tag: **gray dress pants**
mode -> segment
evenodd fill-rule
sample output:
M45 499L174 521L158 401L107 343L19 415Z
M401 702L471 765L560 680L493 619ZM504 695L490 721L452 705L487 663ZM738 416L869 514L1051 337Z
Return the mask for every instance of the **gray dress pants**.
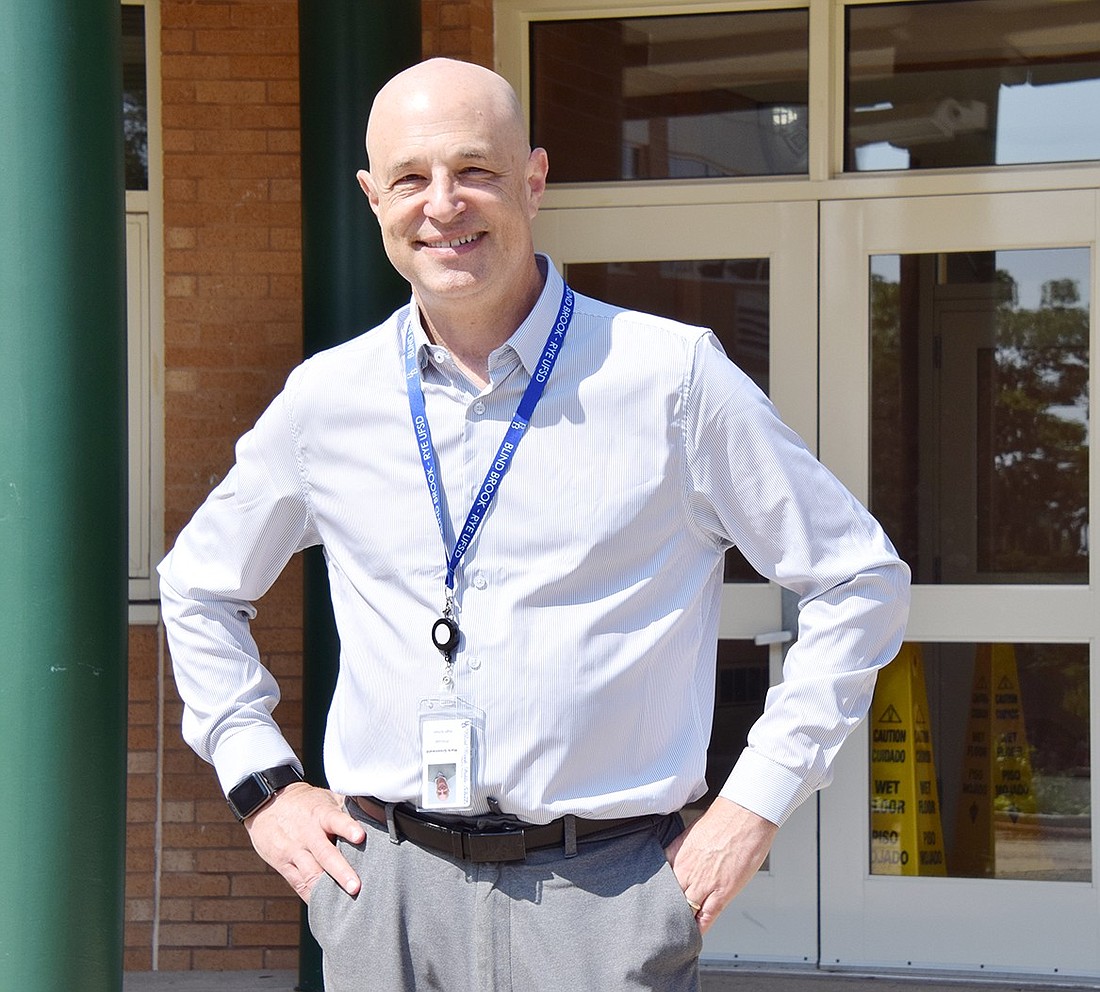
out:
M340 849L363 881L358 897L349 897L327 875L317 882L309 900L309 924L323 951L326 992L428 992L618 992L624 990L699 992L698 959L702 943L698 925L662 850L680 828L679 817L660 818L654 826L611 839L579 840L577 855L567 858L559 847L532 851L523 862L470 863L419 847L407 840L393 844L385 827L360 814L368 835L361 846L340 842Z

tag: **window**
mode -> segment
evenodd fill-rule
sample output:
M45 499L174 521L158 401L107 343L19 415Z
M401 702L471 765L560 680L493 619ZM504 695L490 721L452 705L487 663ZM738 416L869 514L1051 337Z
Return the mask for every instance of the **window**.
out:
M550 180L558 182L670 179L801 174L807 172L809 15L806 9L672 16L542 21L531 24L533 141L548 149L552 166Z
M1087 247L873 256L871 260L872 394L872 507L921 583L1087 583L1089 560L1089 390L1090 253Z
M125 0L121 10L122 34L123 118L126 191L126 231L129 495L129 597L132 603L156 599L155 565L163 551L163 397L160 384L163 380L161 179L159 171L159 90L156 68L160 60L157 46L146 41L159 37L159 9L157 0Z
M1070 643L927 643L904 645L900 654L880 675L870 713L870 874L1090 882L1092 857L1089 680L1088 645Z
M1100 159L1100 2L1093 0L964 0L950 3L930 2L852 6L846 11L846 171L918 169Z

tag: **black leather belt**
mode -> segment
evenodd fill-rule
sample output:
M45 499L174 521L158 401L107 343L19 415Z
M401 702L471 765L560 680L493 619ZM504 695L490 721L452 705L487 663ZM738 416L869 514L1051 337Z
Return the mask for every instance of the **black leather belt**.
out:
M453 828L424 819L407 807L397 806L393 808L393 818L399 837L420 846L471 862L523 861L528 852L558 846L564 846L566 838L566 818L561 818L544 825L531 825L516 829L482 831ZM600 833L616 836L647 828L655 822L652 815L618 819L591 819L573 817L576 838L587 837ZM365 814L383 826L387 825L386 809L380 804L364 797L356 797L355 801Z

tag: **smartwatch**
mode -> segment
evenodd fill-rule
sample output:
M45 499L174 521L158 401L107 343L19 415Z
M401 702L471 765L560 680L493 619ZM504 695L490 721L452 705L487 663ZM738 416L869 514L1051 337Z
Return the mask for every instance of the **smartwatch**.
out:
M251 774L228 792L227 803L237 820L241 822L259 810L270 801L279 789L296 782L304 781L303 777L293 765L285 764Z

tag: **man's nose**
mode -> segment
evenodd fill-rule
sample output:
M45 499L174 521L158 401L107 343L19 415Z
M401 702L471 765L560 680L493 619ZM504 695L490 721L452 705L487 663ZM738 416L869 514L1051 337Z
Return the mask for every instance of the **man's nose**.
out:
M449 173L435 173L427 190L427 200L425 206L425 214L430 218L444 222L451 220L464 209L465 204L461 198L455 177Z

